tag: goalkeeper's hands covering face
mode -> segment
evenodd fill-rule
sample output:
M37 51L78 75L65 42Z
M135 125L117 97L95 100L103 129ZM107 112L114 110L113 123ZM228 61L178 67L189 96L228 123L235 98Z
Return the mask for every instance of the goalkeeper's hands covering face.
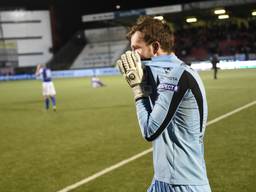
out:
M139 99L139 98L148 96L150 94L150 90L148 84L147 86L144 80L145 79L140 57L139 54L133 51L126 51L125 53L121 55L121 58L117 61L117 65L118 65L120 71L132 89L134 96L135 100Z

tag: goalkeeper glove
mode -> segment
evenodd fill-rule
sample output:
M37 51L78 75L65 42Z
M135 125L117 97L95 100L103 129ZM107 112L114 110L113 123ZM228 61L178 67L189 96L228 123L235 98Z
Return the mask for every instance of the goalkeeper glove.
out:
M118 65L120 71L132 89L134 96L135 100L140 99L138 98L149 96L149 95L151 91L149 88L149 86L145 84L143 70L139 54L137 52L127 51L125 53L121 55L121 58L117 61L117 65Z

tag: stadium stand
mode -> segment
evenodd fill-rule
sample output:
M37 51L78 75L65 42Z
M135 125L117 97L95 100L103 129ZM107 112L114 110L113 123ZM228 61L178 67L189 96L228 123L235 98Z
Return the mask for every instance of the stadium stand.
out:
M220 56L220 60L256 60L256 33L254 32L256 27L256 18L250 13L254 10L255 4L255 0L242 0L224 1L218 0L197 2L192 0L177 2L178 4L170 3L170 5L155 7L143 7L115 10L111 9L110 12L92 13L94 12L77 12L77 15L69 14L64 18L68 17L75 20L67 24L66 19L58 19L62 14L67 15L64 10L68 10L73 3L67 4L56 4L52 2L51 7L47 12L47 17L40 17L35 20L34 16L30 18L32 11L25 19L13 20L7 20L1 12L0 25L0 52L2 56L0 59L0 66L1 74L22 74L26 73L33 74L35 66L39 63L45 63L54 70L58 70L111 67L119 56L127 49L129 44L125 37L127 27L135 21L138 16L143 15L161 15L172 24L176 32L175 36L176 40L176 44L175 51L178 57L188 63L199 61L199 62L209 60L212 55L216 53ZM221 21L213 14L213 10L219 7L224 7L231 18ZM198 18L198 22L189 24L184 21L188 16L194 16ZM13 47L15 52L16 57L10 63L10 57L6 57L6 53L11 53ZM18 40L17 46L11 46L7 46L8 41ZM21 11L15 12L15 16L23 17ZM74 5L77 9L81 8L78 2ZM33 11L33 14L38 14L43 11ZM19 30L13 29L22 26ZM14 32L13 36L9 35Z
M241 60L255 59L256 47L256 34L252 32L256 30L256 20L254 19L248 20L235 19L223 22L221 21L214 22L210 21L201 26L193 25L180 25L175 31L175 52L180 58L188 62L209 60L212 55L217 53L221 58L227 58ZM114 27L112 28L107 28L93 29L85 31L88 40L88 44L84 48L71 67L72 69L102 67L111 66L115 61L128 47L128 43L125 39L125 29L121 27Z
M85 68L102 67L112 66L117 59L124 51L127 47L129 42L125 41L117 41L115 42L111 42L93 43L87 44L82 51L79 56L71 67L71 69Z
M75 33L71 39L56 53L54 57L50 58L52 59L47 62L47 65L51 67L51 69L55 70L68 69L70 68L74 61L80 53L84 47L86 43L86 40L83 31L77 31L79 32Z
M244 54L244 60L254 59L252 58L256 51L256 34L252 31L256 31L256 20L253 19L248 21L235 20L228 22L223 23L221 22L216 23L197 27L183 28L176 31L176 51L178 56L186 60L205 60L209 58L212 54L216 53L222 56L231 56Z
M70 69L88 68L101 67L107 67L112 66L118 58L127 48L129 43L125 38L126 32L126 28L122 27L112 27L108 28L104 28L87 30L85 32L88 42L79 55L76 59Z

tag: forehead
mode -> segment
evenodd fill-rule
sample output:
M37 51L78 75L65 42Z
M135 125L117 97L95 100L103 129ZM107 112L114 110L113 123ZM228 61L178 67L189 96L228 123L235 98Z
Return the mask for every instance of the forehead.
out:
M145 43L143 38L144 36L144 34L142 32L138 31L136 31L131 37L131 43L132 45L137 44Z

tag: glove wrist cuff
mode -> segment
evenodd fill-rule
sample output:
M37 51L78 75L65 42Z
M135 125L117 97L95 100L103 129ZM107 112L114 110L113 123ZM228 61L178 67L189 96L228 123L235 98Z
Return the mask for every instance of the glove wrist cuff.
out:
M151 90L148 89L148 87L142 85L142 84L138 84L140 85L137 85L133 87L132 88L133 93L135 101L139 99L140 98L144 97L148 97L151 91Z

